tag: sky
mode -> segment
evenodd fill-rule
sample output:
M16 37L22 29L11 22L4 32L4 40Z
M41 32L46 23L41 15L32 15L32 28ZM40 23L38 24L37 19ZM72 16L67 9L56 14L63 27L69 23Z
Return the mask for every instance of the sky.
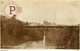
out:
M58 24L73 25L80 24L80 17L79 19L80 15L80 1L78 0L0 0L0 2L4 2L5 3L10 1L14 1L15 2L21 7L22 7L22 11L19 16L15 17L18 19L25 22L27 21L28 22L32 22L43 23L44 20L49 21L49 22ZM3 14L2 8L1 7L0 9L0 14ZM0 4L0 6L3 7L4 4Z

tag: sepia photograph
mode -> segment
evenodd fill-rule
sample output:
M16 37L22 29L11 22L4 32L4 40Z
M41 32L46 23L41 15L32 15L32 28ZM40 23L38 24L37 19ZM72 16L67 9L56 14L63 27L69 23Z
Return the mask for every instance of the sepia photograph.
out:
M1 5L0 10L0 49L80 49L80 34L79 36L80 32L80 17L79 19L80 15L80 1L78 0L0 0L0 7Z

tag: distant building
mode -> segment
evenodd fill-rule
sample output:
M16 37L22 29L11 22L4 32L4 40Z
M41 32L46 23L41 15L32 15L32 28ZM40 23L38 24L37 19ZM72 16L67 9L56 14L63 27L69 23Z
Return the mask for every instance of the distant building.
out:
M52 23L47 21L44 21L43 24L45 26L57 26L57 24L56 23Z
M51 26L51 23L47 21L44 21L43 24L43 26Z

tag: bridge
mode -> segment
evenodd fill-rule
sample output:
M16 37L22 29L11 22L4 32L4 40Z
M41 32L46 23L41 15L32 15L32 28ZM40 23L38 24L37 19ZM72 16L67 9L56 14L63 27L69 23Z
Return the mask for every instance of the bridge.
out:
M41 28L45 29L46 27L46 29L51 28L62 28L66 27L71 28L79 28L79 26L24 26L24 28Z

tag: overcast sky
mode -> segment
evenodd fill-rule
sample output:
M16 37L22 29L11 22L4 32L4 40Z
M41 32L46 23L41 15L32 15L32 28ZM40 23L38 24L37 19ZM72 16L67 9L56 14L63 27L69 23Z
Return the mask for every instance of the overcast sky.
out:
M79 24L80 22L79 18L80 20L79 16L80 18L80 9L79 5L80 7L79 0L12 0L19 4L20 7L22 7L22 13L16 18L25 22L27 21L30 22L36 22L43 23L44 20L46 20L50 22L54 22L58 24L62 24L71 25ZM13 1L11 0L0 0L0 2L4 1L4 3L5 3L9 1ZM0 11L2 12L1 9ZM0 6L2 6L1 4Z

